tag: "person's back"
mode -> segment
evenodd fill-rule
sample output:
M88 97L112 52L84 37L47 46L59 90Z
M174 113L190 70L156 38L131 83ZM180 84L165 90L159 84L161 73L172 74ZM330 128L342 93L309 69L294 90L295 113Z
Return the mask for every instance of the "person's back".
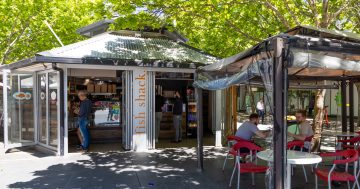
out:
M86 99L82 100L80 104L80 107L79 118L86 118L88 119L90 117L91 113L92 104L91 99L90 101L87 97Z
M243 123L238 129L235 135L245 140L250 140L252 136L256 134L257 130L258 132L259 130L255 124L249 121L247 121Z
M174 103L173 110L173 114L176 115L181 115L183 110L183 102L181 98L180 97L176 97Z

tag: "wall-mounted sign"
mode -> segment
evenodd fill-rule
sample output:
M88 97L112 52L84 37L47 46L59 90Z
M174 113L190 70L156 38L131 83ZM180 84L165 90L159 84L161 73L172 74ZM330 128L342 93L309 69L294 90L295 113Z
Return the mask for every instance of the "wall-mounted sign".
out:
M16 92L13 94L13 98L14 98L18 100L30 100L32 96L31 93L27 92Z

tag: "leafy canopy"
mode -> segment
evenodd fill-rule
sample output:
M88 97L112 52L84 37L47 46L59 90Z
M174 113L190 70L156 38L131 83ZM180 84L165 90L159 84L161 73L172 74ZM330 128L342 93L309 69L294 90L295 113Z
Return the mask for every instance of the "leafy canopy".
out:
M155 28L166 27L179 32L189 39L189 44L220 57L230 56L243 50L270 36L298 25L311 25L330 29L347 30L360 33L360 2L356 0L165 0L44 0L2 0L0 4L0 63L9 63L32 56L37 52L61 46L44 23L44 19L48 21L65 45L76 42L85 38L75 33L76 29L106 18L111 18L115 15L119 16L111 29L115 30L124 29L137 29L151 26Z

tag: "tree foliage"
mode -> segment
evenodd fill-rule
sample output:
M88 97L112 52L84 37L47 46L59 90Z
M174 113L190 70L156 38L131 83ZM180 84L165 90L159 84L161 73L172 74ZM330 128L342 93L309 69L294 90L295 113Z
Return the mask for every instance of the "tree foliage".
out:
M108 13L104 3L100 0L59 0L55 1L49 0L2 0L0 4L0 63L9 63L33 56L37 52L61 46L49 29L44 23L44 19L49 23L65 45L81 40L83 37L74 32L79 28L85 26L101 19Z
M319 27L342 30L347 30L355 32L360 32L360 18L359 14L360 8L360 4L358 0L255 0L192 0L188 1L182 0L123 0L119 2L118 0L110 0L115 11L119 12L123 16L116 22L115 29L130 28L135 29L140 28L145 25L152 25L156 27L160 25L165 25L179 31L190 39L190 44L220 57L226 57L237 53L270 36L289 29L297 25L311 25Z
M189 39L189 44L220 57L226 57L237 53L270 36L286 30L297 25L310 25L332 29L347 30L360 33L360 4L358 0L166 0L50 0L2 0L0 4L0 63L9 63L32 56L37 52L59 46L59 44L46 26L43 21L47 20L61 39L65 45L84 39L74 31L79 28L105 18L110 18L116 13L119 17L111 28L115 30L122 29L138 29L148 25L157 28L165 26L170 29L175 29Z

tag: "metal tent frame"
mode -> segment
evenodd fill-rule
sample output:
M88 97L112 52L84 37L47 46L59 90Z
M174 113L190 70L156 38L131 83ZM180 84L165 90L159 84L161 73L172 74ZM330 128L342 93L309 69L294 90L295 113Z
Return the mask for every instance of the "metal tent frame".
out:
M271 77L266 78L272 82L268 82L262 79L263 85L269 89L272 94L272 113L274 122L273 139L274 158L276 159L273 164L273 188L280 189L286 188L285 184L286 168L286 151L287 129L286 116L287 92L289 88L289 82L296 80L310 80L319 81L332 80L341 81L342 96L346 96L346 85L349 81L350 88L350 131L354 131L353 82L360 79L360 35L346 32L334 31L306 26L298 26L284 33L271 37L243 52L228 58L223 59L211 65L205 66L198 69L194 84L198 89L215 90L224 89L232 85L247 84L261 81L262 74L267 72ZM198 160L199 169L203 170L202 138L198 138ZM342 98L342 109L343 115L342 119L343 127L342 131L347 131L346 102L346 98ZM201 130L201 117L199 117L199 130Z

